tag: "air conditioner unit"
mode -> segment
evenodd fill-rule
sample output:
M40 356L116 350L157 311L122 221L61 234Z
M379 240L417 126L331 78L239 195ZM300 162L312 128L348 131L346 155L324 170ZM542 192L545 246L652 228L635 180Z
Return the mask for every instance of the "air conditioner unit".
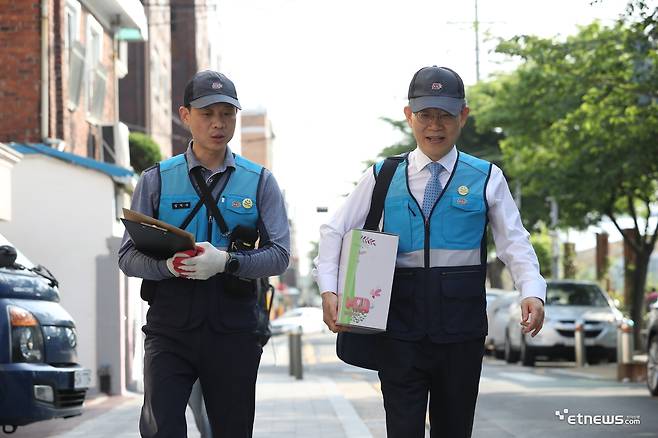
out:
M101 125L103 143L102 152L102 161L120 166L126 168L131 169L130 163L129 142L129 128L123 123L119 122L112 125Z

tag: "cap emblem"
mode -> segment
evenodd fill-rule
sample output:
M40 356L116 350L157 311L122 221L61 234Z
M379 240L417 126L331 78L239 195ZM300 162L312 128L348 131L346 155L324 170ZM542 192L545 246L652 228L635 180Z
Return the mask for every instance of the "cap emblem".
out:
M439 90L443 88L443 84L436 82L434 83L432 83L431 89L434 90Z
M212 84L212 88L215 89L220 89L224 86L219 82L213 82Z

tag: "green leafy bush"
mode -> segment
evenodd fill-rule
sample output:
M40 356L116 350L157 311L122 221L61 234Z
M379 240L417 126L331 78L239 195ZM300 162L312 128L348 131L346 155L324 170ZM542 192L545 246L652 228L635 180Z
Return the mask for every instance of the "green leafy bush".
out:
M131 165L136 172L140 173L154 164L162 160L162 156L159 145L148 135L140 132L132 132L129 136L130 160Z

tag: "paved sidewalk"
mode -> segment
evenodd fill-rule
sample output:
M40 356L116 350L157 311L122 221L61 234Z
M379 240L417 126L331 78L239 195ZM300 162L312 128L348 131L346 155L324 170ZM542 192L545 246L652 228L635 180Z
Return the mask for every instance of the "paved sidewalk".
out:
M289 438L373 438L372 434L351 403L343 394L336 382L326 377L310 374L305 375L303 380L297 380L287 375L287 369L281 367L271 368L261 372L258 379L256 417L254 428L254 438L284 437ZM138 423L142 399L140 394L131 394L123 397L120 403L99 415L82 422L69 431L53 436L53 438L83 438L96 437L131 438L138 436ZM200 438L189 407L187 412L188 438ZM376 395L375 390L371 388L372 396ZM342 389L348 383L340 383Z
M297 380L288 373L288 353L286 338L274 340L264 348L256 389L256 414L253 438L378 438L384 436L384 413L380 395L376 388L344 369L333 352L333 339L327 339L327 346L317 349L308 344L304 344L304 375L302 380ZM51 438L129 438L139 437L138 424L142 399L142 394L128 394L121 397L110 397L97 403L99 408L95 413L73 426L68 432L49 434ZM187 412L188 438L200 438L189 407ZM366 419L362 419L354 407L359 408ZM321 369L315 369L312 365L317 365ZM103 409L103 404L107 404L107 409Z
M326 438L372 438L371 433L350 402L343 394L336 383L327 377L306 374L303 380L297 380L281 372L270 372L260 372L257 388L257 398L256 417L254 429L254 438L284 437L295 438L307 437Z

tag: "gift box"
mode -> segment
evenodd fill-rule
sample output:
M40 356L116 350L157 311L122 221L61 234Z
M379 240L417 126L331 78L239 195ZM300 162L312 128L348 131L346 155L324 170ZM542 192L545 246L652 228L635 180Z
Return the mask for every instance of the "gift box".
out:
M399 237L396 235L374 231L354 229L348 232L343 239L339 266L338 287L339 306L337 324L343 326L350 327L350 332L361 333L373 333L385 331L387 322Z

